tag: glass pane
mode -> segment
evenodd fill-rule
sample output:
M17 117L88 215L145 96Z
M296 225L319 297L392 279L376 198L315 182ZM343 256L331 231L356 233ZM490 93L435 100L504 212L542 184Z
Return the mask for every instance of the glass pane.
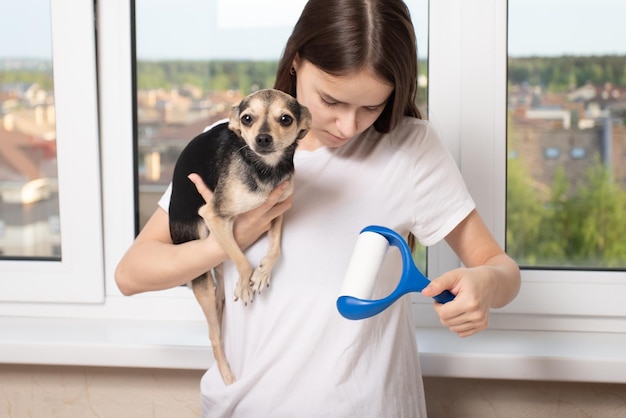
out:
M54 90L52 75L52 54L49 0L24 0L4 3L0 15L0 78L0 258L31 258L60 259L61 255L57 174Z
M179 153L188 142L210 124L226 117L229 109L252 90L272 87L279 58L285 43L304 5L304 0L286 2L275 0L261 2L246 0L215 0L203 2L188 0L174 0L155 2L148 0L135 0L136 34L137 122L138 129L137 148L139 224L140 229L157 207L157 202L171 180L174 165ZM428 0L407 1L415 23L420 58L419 93L420 108L426 115L427 82ZM425 248L419 248L416 256L425 265ZM169 29L163 30L163 21L168 21Z
M626 27L622 22L626 12L626 3L621 0L575 1L551 0L509 0L508 77L508 156L507 179L507 251L524 267L587 268L601 269L626 267L626 95Z

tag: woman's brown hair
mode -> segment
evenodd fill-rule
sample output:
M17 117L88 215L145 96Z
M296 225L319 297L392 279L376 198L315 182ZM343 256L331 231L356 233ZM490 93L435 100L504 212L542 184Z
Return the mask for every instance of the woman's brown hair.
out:
M291 68L296 56L311 63L321 70L334 76L344 76L359 70L371 70L377 77L395 87L382 113L373 125L378 132L386 133L393 129L403 116L422 118L416 104L418 64L416 38L408 7L402 0L309 0L306 5L287 42L278 66L275 87L295 97L297 76ZM415 249L415 237L409 233L408 242L411 249Z
M296 56L311 63L321 70L334 76L344 76L359 70L370 70L383 81L393 85L394 89L383 112L375 122L374 127L378 132L386 133L393 129L403 116L422 117L416 105L417 85L417 50L415 34L408 8L402 0L309 0L306 5L288 40L278 66L275 88L296 96L296 83L297 77L292 70L292 64Z

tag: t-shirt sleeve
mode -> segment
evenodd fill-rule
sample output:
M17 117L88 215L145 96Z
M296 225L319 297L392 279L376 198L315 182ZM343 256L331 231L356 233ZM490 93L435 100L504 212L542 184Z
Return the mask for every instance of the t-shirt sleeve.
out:
M475 204L468 190L455 161L441 140L432 125L428 124L423 137L417 142L419 148L413 151L415 160L411 174L412 187L414 191L413 209L414 222L413 233L421 244L427 246L435 244L443 239L463 220L475 209Z
M169 206L171 197L172 187L171 183L170 183L167 188L163 195L161 197L158 202L159 207L161 207L164 211L169 212Z

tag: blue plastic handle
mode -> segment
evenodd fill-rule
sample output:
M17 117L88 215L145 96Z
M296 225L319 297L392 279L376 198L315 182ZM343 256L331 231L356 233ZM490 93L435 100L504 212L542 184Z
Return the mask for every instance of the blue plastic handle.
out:
M419 270L415 264L409 247L403 237L391 229L384 227L375 225L371 225L363 229L361 233L368 231L376 233L381 235L387 239L390 245L397 247L401 251L403 266L403 271L397 287L390 295L382 299L376 300L365 300L349 296L340 296L337 300L337 308L341 315L348 319L355 320L364 319L378 314L386 309L403 295L410 292L421 292L430 282ZM440 303L446 303L454 299L454 295L447 290L432 298Z

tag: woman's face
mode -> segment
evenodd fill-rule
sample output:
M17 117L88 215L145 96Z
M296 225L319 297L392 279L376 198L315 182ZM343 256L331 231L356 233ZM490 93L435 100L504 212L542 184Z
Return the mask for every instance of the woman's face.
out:
M373 124L382 112L393 90L393 86L383 82L368 71L361 71L344 76L338 77L330 75L322 71L308 61L295 59L293 65L296 72L297 82L296 92L298 101L307 107L312 115L312 126L307 136L300 141L299 149L313 150L322 146L333 147L338 147L346 143L355 136L363 132Z

